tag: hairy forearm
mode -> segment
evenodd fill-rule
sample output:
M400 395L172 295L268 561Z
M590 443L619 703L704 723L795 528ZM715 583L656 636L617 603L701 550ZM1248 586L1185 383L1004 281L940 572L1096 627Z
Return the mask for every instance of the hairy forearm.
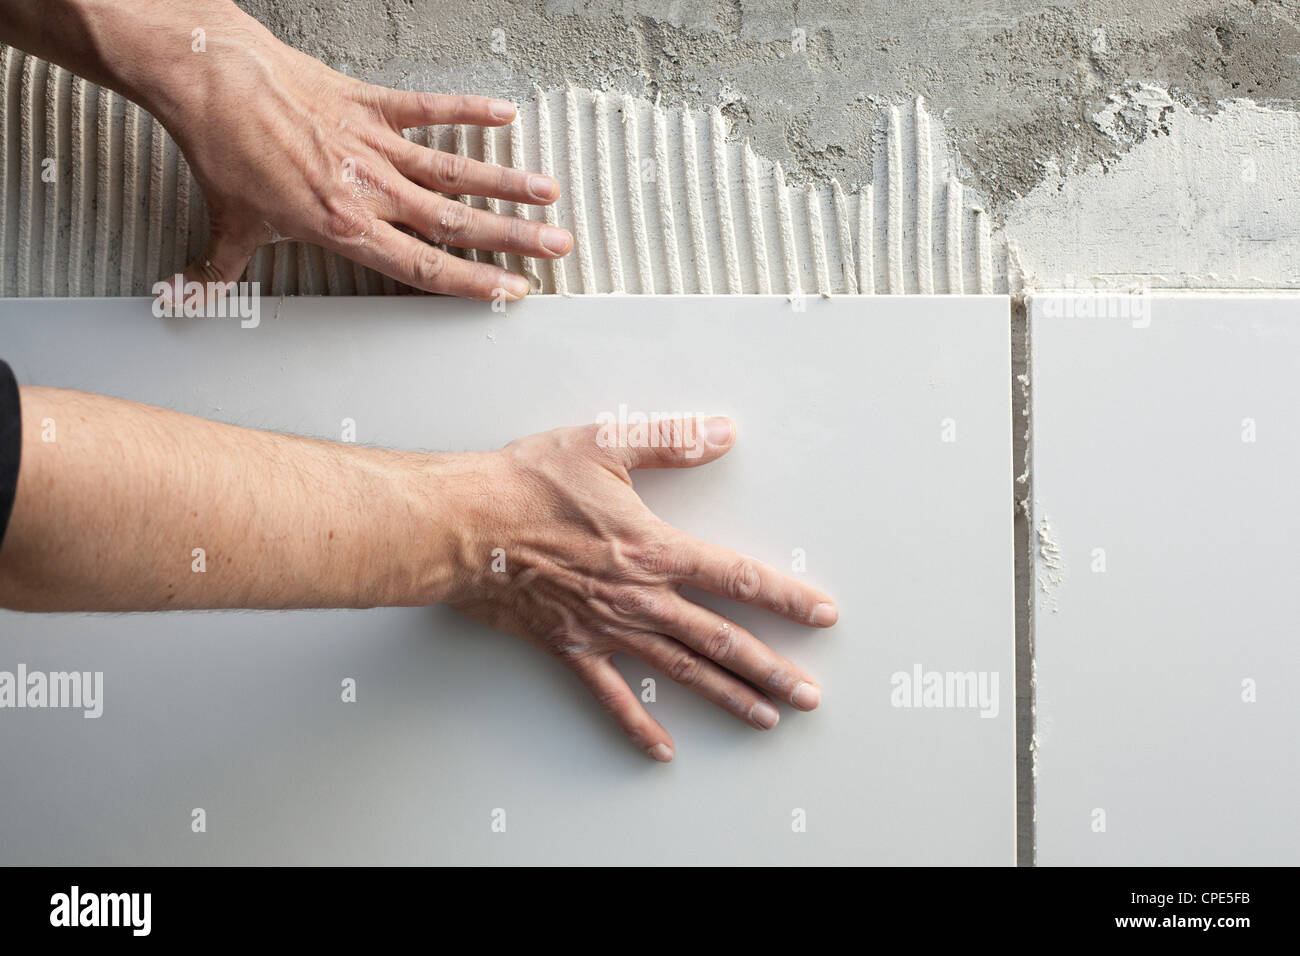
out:
M357 607L437 603L446 594L457 541L452 527L448 485L474 456L440 456L370 449L229 426L146 405L61 389L30 387L21 389L23 444L17 498L0 557L0 605L20 610L155 610L159 609Z
M205 59L209 51L237 49L248 53L273 39L268 31L229 0L0 0L0 41L56 63L93 82L116 90L152 111L165 123L201 106L217 73Z

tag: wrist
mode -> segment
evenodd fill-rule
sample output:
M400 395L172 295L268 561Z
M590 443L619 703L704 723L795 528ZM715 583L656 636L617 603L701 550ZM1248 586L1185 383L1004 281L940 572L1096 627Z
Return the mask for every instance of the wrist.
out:
M256 20L241 10L232 0L131 0L77 0L78 15L89 46L83 68L71 67L88 78L115 89L152 113L175 135L187 117L202 117L204 107L225 87L241 82L246 72L240 60L250 58L280 42Z
M382 528L377 528L376 547L380 552L374 566L385 569L376 604L394 606L426 606L450 601L464 584L465 555L471 548L461 502L477 454L434 454L386 452L384 487L389 491Z

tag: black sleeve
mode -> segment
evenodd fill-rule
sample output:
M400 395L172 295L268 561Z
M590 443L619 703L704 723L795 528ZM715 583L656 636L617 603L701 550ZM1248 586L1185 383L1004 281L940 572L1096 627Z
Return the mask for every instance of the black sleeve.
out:
M11 369L4 361L0 359L0 548L2 546L14 502L17 487L21 448L21 422L18 386Z

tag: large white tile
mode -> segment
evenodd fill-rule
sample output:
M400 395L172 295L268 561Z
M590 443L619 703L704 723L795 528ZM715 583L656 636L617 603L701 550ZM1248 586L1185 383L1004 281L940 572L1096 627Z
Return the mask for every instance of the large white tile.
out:
M432 449L492 448L525 433L584 421L612 409L730 413L739 422L739 445L721 461L696 471L639 474L636 487L666 520L786 568L796 548L807 553L807 577L839 599L843 618L831 632L812 632L742 607L718 605L823 681L824 706L808 716L787 710L777 731L762 735L660 677L653 712L676 737L677 760L658 766L634 750L561 666L521 643L435 610L98 616L0 616L0 665L105 671L105 714L98 722L56 712L0 712L0 853L10 862L566 862L1011 863L1014 859L1013 662L1008 300L998 297L808 299L803 313L779 297L659 298L535 299L497 315L481 305L431 299L291 299L265 305L260 328L243 330L230 320L154 321L142 301L0 302L0 343L22 381L113 393L235 423L337 438L342 419L355 418L360 442ZM891 677L916 669L997 676L997 714L965 708L899 707ZM190 834L190 809L207 811L208 834ZM342 677L357 679L358 703L339 702ZM490 832L493 809L507 810L507 833ZM653 675L635 660L622 662L630 680ZM806 813L806 832L792 832L794 811Z
M1034 296L1030 304L1033 378L1033 518L1037 532L1035 615L1037 774L1037 858L1040 864L1300 864L1300 772L1296 756L1300 736L1300 496L1300 297L1168 294L1141 296Z

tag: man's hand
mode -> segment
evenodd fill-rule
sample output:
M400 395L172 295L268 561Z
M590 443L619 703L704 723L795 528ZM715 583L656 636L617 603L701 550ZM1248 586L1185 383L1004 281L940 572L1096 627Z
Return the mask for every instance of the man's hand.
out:
M830 598L752 558L698 540L656 518L632 489L631 469L704 465L727 452L736 438L730 419L661 422L648 447L610 447L598 425L559 429L515 441L499 452L462 458L449 485L461 537L448 603L493 627L524 637L566 663L637 746L659 761L671 761L675 749L669 733L651 717L610 660L613 653L631 654L760 730L774 728L780 715L767 695L805 711L817 707L821 693L813 678L728 619L681 596L679 587L691 586L766 609L802 624L826 627L835 623L838 613Z
M672 759L672 738L644 709L609 659L616 651L632 654L758 728L775 726L778 712L767 695L805 711L817 706L821 692L813 679L734 623L677 593L684 584L759 606L806 625L830 626L838 616L830 598L748 557L696 540L656 518L634 493L629 474L635 468L705 465L734 444L734 427L728 419L668 422L645 448L605 441L599 425L560 429L517 440L498 452L422 454L318 441L221 424L155 407L72 391L28 386L20 389L23 439L17 496L0 557L0 606L33 611L121 611L235 608L326 608L447 603L490 625L526 638L566 662L637 745L656 760ZM47 422L58 422L58 442L41 440Z
M238 280L256 247L285 238L313 242L419 289L479 299L520 298L530 291L526 278L487 262L469 262L439 250L434 243L545 258L564 256L572 246L571 236L561 228L470 208L439 193L481 196L528 204L550 204L559 196L559 185L549 177L497 167L415 145L400 134L406 128L445 124L503 127L516 116L512 103L480 97L397 91L350 79L284 44L228 0L55 0L41 5L22 0L0 0L0 39L54 61L91 80L123 92L157 116L180 145L204 193L212 222L209 247L187 270L186 278L202 282Z
M189 269L186 277L204 282L237 280L256 246L284 237L311 241L419 289L477 299L520 298L530 291L527 279L487 262L472 262L445 253L431 242L551 259L568 253L572 237L561 228L475 209L438 193L482 196L529 204L551 204L559 195L558 183L548 177L494 166L410 143L399 132L405 128L445 124L503 127L516 116L513 104L481 97L395 91L350 79L280 42L253 20L233 9L229 19L207 25L207 52L188 56L195 92L165 121L189 160L208 203L212 223L209 249Z

